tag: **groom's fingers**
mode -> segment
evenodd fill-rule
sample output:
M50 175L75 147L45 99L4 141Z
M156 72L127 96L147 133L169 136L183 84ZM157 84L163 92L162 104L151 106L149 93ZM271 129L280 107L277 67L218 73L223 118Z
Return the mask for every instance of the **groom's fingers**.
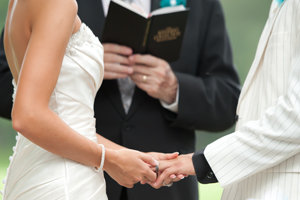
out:
M177 158L179 154L178 152L170 153L162 153L152 152L147 153L152 156L154 158L158 160L169 160Z
M177 158L179 154L178 152L173 152L175 153L169 153L165 154L161 153L159 157L159 160L169 160Z

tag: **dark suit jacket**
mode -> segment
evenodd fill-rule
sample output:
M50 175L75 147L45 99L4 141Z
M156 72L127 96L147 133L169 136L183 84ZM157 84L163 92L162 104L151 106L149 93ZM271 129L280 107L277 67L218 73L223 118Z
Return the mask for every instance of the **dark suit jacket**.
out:
M179 60L170 64L176 75L179 82L179 105L177 114L170 112L162 107L159 100L152 98L140 89L136 88L129 113L126 115L122 106L120 94L116 80L105 80L102 85L95 100L95 113L97 121L97 131L105 137L117 143L133 149L144 151L171 152L189 153L195 151L195 130L219 131L228 128L235 123L235 111L240 90L238 77L232 62L231 48L225 26L223 14L219 0L187 0L187 7L191 7L181 52L181 56ZM159 190L155 190L148 186L137 185L132 189L127 190L128 199L133 200L163 199L180 200L198 200L198 189L196 177L190 177L175 184L169 188L165 187ZM79 15L82 21L88 25L100 39L105 19L101 0L77 0L79 7ZM108 196L110 200L116 200L120 199L122 187L106 176ZM159 8L159 0L152 0L152 8ZM6 94L1 91L1 95Z
M12 80L12 75L8 66L5 55L4 51L3 40L3 32L2 32L0 40L0 117L3 117L9 119L11 118L12 98L13 91Z

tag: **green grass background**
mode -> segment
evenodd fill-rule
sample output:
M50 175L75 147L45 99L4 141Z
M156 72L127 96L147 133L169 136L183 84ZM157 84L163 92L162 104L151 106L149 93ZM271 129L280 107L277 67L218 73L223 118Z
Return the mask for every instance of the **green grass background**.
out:
M255 52L259 37L262 31L265 22L267 18L271 0L221 0L224 10L229 35L231 39L234 55L234 61L242 82L243 82L251 65ZM0 191L3 187L1 180L5 177L6 169L9 163L8 157L13 153L11 149L15 142L15 132L12 130L10 121L0 118ZM222 190L219 184L215 184L205 185L199 184L200 192L200 200L219 200L222 194ZM220 133L210 133L199 131L197 135L197 148L200 149L204 147L209 143L226 134L230 133L234 129L232 128L228 130ZM3 27L6 14L8 0L0 0L0 28ZM0 94L0 98L3 98L4 94ZM0 195L0 200L2 199Z

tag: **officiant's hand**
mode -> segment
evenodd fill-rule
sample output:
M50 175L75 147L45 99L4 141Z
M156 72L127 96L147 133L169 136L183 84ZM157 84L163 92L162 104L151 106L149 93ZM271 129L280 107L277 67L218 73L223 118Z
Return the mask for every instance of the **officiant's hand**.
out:
M149 185L157 189L163 186L167 186L184 178L184 176L193 175L195 175L195 172L192 160L192 155L194 154L184 154L186 155L181 155L176 158L177 159L160 161L159 167L160 173L160 174L155 182L155 183ZM175 173L176 177L172 177Z
M131 79L135 82L138 87L143 90L149 95L154 98L160 99L161 100L168 104L171 104L175 102L177 93L178 83L177 79L169 64L165 60L155 57L151 55L144 55L136 54L129 57L130 64L134 72L130 75Z
M132 74L133 73L133 69L132 68L127 65L129 65L129 61L128 56L132 55L132 49L126 46L110 43L105 43L103 44L104 50L104 79L111 79L124 78Z
M151 169L157 165L157 161L150 155L138 151L126 149L114 150L109 149L106 151L106 155L103 169L117 182L121 185L128 188L132 188L135 183L143 181L144 182L155 182L156 178L156 173Z

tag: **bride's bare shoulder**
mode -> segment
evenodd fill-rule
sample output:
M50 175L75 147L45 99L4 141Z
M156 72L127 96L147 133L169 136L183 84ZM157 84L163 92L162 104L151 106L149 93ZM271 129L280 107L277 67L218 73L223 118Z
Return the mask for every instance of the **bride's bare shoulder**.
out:
M17 1L22 1L19 3L26 4L27 10L30 11L30 16L32 19L36 19L44 16L48 16L50 15L53 19L57 18L61 18L62 16L67 17L77 15L78 8L76 0L14 0Z

